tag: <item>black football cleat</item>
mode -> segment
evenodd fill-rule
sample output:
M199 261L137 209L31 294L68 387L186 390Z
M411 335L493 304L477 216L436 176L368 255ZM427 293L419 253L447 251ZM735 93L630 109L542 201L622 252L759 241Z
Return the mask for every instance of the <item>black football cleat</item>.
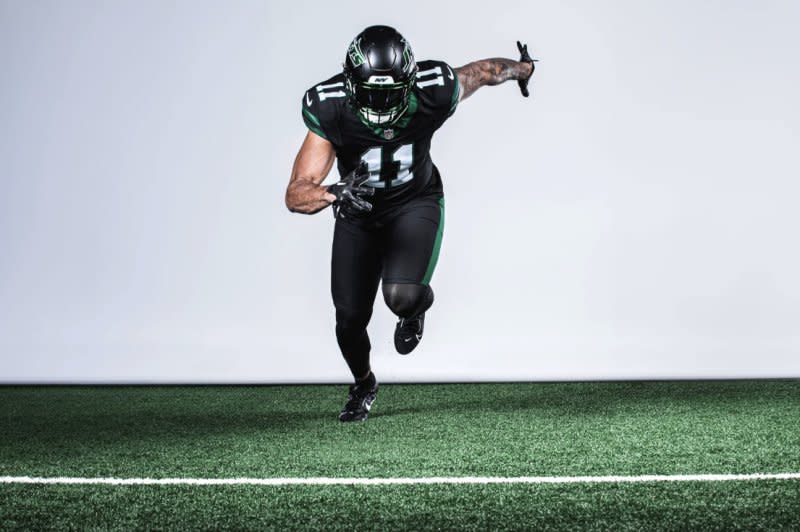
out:
M372 386L368 383L356 384L349 385L349 396L345 405L339 415L339 420L343 422L358 421L365 421L367 418L372 405L375 400L378 389L378 384L373 380Z
M424 312L411 318L402 318L397 322L394 338L395 347L398 353L404 355L408 354L416 348L422 338L424 327Z

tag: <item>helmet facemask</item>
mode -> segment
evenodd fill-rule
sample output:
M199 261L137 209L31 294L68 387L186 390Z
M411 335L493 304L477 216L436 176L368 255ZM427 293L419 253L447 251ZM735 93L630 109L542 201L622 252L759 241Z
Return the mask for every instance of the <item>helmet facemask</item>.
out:
M391 76L372 76L371 82L362 82L354 80L352 76L346 76L346 90L354 107L364 120L374 125L390 125L399 119L408 108L409 96L414 80L412 79L405 82L395 83ZM379 82L375 82L376 78Z

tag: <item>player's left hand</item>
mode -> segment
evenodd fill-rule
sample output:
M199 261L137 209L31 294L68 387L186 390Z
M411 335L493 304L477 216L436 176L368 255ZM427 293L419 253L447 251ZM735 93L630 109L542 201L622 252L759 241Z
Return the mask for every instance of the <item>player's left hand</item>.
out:
M339 208L343 208L348 211L357 214L364 214L369 213L372 209L372 204L362 198L365 196L371 196L375 193L373 187L361 186L371 177L363 163L340 181L327 187L327 191L335 196L336 199L333 204L334 216L337 217Z
M517 80L522 94L525 98L529 96L528 84L534 72L536 59L532 59L529 54L527 48L527 44L523 45L520 41L517 41L517 46L521 55L519 61L527 63L531 65L531 73L527 78Z

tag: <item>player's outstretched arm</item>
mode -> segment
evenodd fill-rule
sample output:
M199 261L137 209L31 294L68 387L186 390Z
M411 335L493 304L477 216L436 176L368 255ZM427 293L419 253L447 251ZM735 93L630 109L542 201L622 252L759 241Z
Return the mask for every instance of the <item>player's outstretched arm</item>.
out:
M327 140L314 133L309 131L296 157L292 171L291 178L286 191L285 202L288 209L293 212L308 214L313 214L322 210L336 200L336 196L328 192L326 187L320 185L331 170L335 157L335 151L332 144Z
M485 85L496 85L511 80L517 80L523 97L529 97L528 83L535 69L535 59L531 58L527 49L527 45L517 41L517 47L520 52L520 61L514 61L510 59L500 58L487 59L473 62L456 69L461 89L459 101L465 99L481 87Z
M461 88L460 100L464 100L481 87L497 85L512 80L527 80L533 73L533 64L505 58L492 58L472 62L455 69Z

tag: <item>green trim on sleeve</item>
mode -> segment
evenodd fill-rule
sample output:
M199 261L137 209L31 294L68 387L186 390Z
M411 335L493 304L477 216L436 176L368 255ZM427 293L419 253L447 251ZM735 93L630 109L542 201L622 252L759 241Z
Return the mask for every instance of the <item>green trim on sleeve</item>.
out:
M454 73L454 92L451 101L451 105L449 115L452 115L455 111L457 107L459 102L460 92L460 83L458 79L458 75Z
M308 109L304 108L303 109L303 115L315 125L319 128L321 126L320 122Z
M306 124L309 130L326 140L328 140L328 138L324 132L320 129L313 127L308 124Z
M302 111L303 111L303 116L304 122L308 128L310 130L324 139L328 140L327 135L323 131L319 120L308 109L304 107Z

